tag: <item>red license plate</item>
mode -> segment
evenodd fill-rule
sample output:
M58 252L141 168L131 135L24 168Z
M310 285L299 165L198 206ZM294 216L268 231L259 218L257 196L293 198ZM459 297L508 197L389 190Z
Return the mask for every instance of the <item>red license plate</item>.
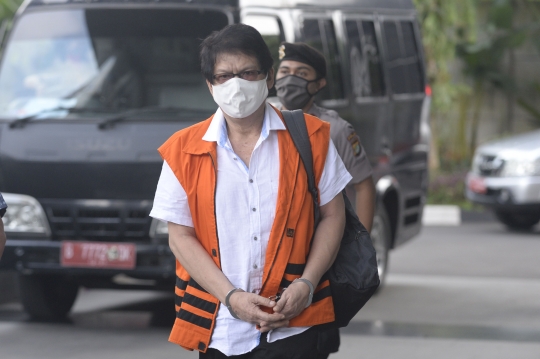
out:
M61 265L67 267L82 267L97 268L120 269L134 269L136 262L136 245L129 243L113 243L91 242L85 242L63 241L61 247Z
M472 176L468 178L468 188L473 192L481 194L486 194L487 192L487 187L486 187L484 179L480 177Z

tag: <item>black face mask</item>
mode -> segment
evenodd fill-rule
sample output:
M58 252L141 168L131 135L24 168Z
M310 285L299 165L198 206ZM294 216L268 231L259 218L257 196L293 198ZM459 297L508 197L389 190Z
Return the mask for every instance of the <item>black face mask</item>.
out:
M308 85L312 82L318 81L319 79L310 81L294 75L289 75L277 80L275 86L277 91L277 95L283 105L289 110L302 109L310 100L316 94L309 94Z

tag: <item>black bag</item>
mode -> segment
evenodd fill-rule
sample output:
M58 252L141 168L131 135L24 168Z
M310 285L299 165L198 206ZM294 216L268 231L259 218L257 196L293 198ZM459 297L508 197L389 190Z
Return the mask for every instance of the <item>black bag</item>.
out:
M334 306L335 322L322 326L330 328L346 327L350 321L373 295L380 283L378 273L375 249L369 234L358 218L352 205L343 190L346 212L346 224L340 247L335 262L326 274L329 278ZM287 127L301 158L308 176L308 185L314 201L315 226L319 223L320 213L318 198L318 190L315 184L311 146L303 113L300 109L293 111L282 111Z

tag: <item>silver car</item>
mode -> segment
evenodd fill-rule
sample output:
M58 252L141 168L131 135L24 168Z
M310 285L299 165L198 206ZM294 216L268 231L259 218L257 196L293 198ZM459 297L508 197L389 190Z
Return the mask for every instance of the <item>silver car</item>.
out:
M477 148L473 161L472 168L467 177L467 187L466 192L467 198L476 203L482 204L493 208L497 218L511 229L524 230L530 229L540 221L540 130L531 132L487 143Z

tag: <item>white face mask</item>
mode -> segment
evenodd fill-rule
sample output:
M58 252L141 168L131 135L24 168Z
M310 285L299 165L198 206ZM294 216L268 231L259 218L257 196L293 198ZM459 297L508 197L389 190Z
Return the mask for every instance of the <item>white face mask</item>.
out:
M226 114L234 118L244 118L254 113L266 99L268 95L268 90L266 82L266 78L261 80L253 81L249 81L235 77L219 85L212 85L214 100Z

